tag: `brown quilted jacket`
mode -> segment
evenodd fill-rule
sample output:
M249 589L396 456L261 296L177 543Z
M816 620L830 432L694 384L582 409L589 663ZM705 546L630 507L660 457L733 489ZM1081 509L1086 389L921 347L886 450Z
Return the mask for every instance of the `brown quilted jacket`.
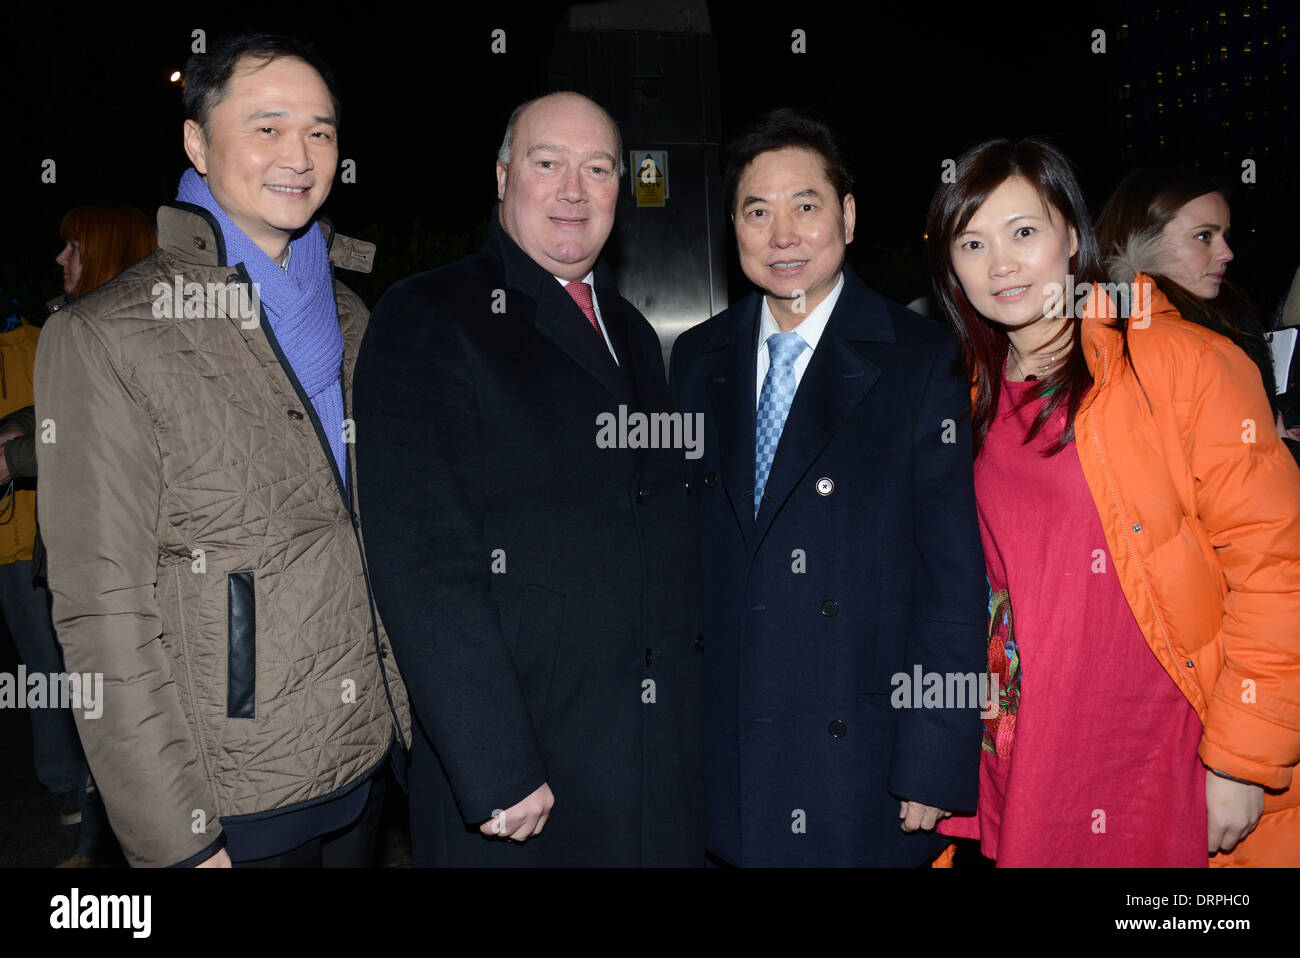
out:
M47 550L54 619L69 671L103 673L102 715L74 710L89 762L122 847L134 865L197 864L222 846L220 816L252 816L308 804L349 785L383 760L395 736L408 743L410 723L406 694L372 601L360 538L353 469L344 495L313 409L281 355L264 313L244 323L224 308L231 300L209 296L189 318L160 302L160 284L237 284L248 276L227 267L216 223L188 208L165 206L158 212L159 249L114 280L58 312L44 327L36 360L37 428L55 441L38 443L39 519ZM352 374L368 311L356 295L336 281L338 313L344 339L343 390L350 423ZM322 224L335 266L369 269L373 246L338 236Z

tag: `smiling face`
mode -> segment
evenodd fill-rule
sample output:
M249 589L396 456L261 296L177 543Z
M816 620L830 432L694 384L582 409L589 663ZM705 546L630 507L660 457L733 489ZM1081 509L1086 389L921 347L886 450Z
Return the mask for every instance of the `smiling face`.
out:
M855 201L851 193L840 202L826 172L825 161L816 151L800 148L784 148L758 154L743 170L738 183L733 218L741 266L748 279L765 292L768 305L782 330L792 329L819 305L833 289L842 269L847 244L852 241L855 222Z
M987 198L952 242L953 268L970 303L979 314L1011 331L1026 328L1060 305L1060 290L1065 289L1070 260L1078 248L1077 231L1066 223L1061 213L1045 202L1028 179L1016 175L1001 183ZM1057 295L1047 288L1057 283Z
M79 283L82 271L82 254L80 244L76 239L69 239L60 254L56 257L55 262L61 266L63 271L63 290L66 295L72 295Z
M604 112L587 98L572 94L556 94L533 103L515 119L509 165L496 164L501 227L521 249L546 270L568 281L581 280L592 268L612 230L619 188L617 132Z
M1184 204L1161 232L1161 267L1170 278L1189 291L1205 299L1212 299L1218 296L1227 266L1234 257L1226 238L1230 225L1230 211L1223 193L1206 193Z
M185 122L185 149L197 171L204 175L213 197L230 218L272 259L280 259L291 236L310 221L328 196L338 161L336 122L329 92L320 75L307 63L288 56L269 61L245 56L233 71L225 98L211 109L205 132L194 119Z

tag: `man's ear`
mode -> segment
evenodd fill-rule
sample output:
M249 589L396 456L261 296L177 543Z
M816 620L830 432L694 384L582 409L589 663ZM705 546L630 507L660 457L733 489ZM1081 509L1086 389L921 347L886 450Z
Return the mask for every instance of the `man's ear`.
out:
M505 191L508 173L507 167L498 160L496 164L496 175L498 190L498 200L503 200Z
M187 119L184 124L183 131L183 143L186 154L199 174L206 175L206 153L207 141L201 126L195 120Z
M855 199L852 194L846 194L843 203L843 212L845 235L845 244L848 245L853 241L856 216L856 208Z

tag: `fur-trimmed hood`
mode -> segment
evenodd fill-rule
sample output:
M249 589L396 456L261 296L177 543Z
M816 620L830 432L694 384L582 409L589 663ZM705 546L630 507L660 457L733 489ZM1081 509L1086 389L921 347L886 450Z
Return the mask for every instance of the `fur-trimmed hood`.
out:
M1106 261L1106 268L1109 280L1115 283L1131 283L1140 272L1149 275L1163 275L1166 258L1159 233L1140 232L1130 235Z

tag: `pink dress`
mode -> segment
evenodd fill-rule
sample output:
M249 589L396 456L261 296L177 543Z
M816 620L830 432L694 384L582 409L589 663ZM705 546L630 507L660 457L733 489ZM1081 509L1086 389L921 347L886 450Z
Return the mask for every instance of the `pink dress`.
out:
M1065 414L1026 445L1022 441L1044 399L1014 409L1033 384L1004 381L998 412L974 468L981 534L991 588L1009 592L1014 651L1018 658L1019 699L1014 719L987 737L981 763L979 805L976 815L949 818L938 829L946 835L980 839L982 852L1000 867L1206 867L1208 863L1204 769L1196 754L1202 731L1199 717L1150 650L1122 592L1074 444L1050 458L1040 454L1059 433Z

